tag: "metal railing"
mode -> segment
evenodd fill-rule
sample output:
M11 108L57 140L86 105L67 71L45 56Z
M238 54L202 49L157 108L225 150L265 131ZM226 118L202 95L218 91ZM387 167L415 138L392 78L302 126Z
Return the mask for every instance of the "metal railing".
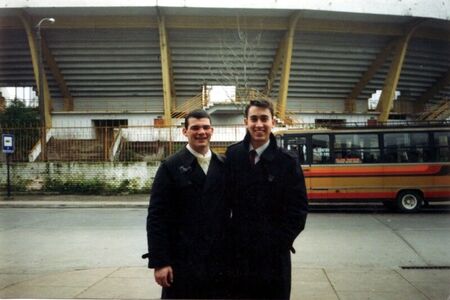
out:
M19 162L50 161L48 162L69 161L89 162L102 161L115 161L119 162L136 161L159 161L174 153L186 144L186 138L182 133L182 128L178 126L163 127L159 126L147 126L129 127L64 127L47 129L47 143L44 149L47 153L42 153L41 140L43 129L39 128L0 128L0 134L7 133L15 135L15 151L11 157L11 161ZM219 153L224 153L227 146L242 139L245 134L245 127L241 125L234 126L216 126L211 142L211 148ZM0 161L5 161L5 154L0 155Z
M64 127L47 129L47 143L44 149L46 153L42 154L41 139L44 129L37 127L9 128L0 128L0 134L13 134L15 138L15 151L11 156L11 161L19 162L50 161L48 162L69 161L91 162L100 161L120 162L135 161L159 161L174 153L186 144L186 138L182 133L182 128L178 126L163 127L159 126L128 126L126 127ZM348 123L344 125L322 124L298 124L294 126L287 126L287 128L298 129L306 129L329 128L337 129L348 128L384 128L421 127L425 126L432 127L441 126L450 127L449 121L390 121L392 122L371 124L365 123ZM246 130L243 125L234 125L230 126L214 126L214 133L211 140L211 148L219 153L224 153L227 146L240 140L244 137ZM3 152L0 156L0 161L6 161ZM286 129L286 127L273 129Z

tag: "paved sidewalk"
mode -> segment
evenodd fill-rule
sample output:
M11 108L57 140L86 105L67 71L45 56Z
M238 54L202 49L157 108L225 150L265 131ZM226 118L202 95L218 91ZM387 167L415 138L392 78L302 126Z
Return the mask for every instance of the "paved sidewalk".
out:
M450 270L405 270L342 268L294 268L293 272L292 289L292 299L311 300L377 299L394 300L407 300L424 299L447 300L450 294ZM121 267L119 268L111 268L91 269L41 275L25 274L3 274L0 278L0 298L61 298L90 299L159 299L160 289L153 281L152 271L143 267Z
M12 198L0 197L0 208L9 208L13 207L20 208L58 208L56 207L65 208L97 208L108 207L112 208L137 207L148 207L149 195L143 194L121 195L69 195L47 194L32 194L30 195L14 195Z

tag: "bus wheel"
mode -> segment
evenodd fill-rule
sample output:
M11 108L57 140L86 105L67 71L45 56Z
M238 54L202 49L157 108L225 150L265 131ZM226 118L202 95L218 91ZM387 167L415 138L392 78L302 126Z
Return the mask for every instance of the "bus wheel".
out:
M420 210L422 206L423 202L423 198L422 197L417 191L403 191L398 194L397 199L397 207L401 212L410 213L416 212Z

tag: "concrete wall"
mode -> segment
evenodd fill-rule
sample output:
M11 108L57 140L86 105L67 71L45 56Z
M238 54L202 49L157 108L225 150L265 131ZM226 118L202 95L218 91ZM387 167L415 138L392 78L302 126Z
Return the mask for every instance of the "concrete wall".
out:
M123 128L121 132L122 136L129 141L187 141L182 132L181 124L185 119L180 119L174 120L174 125L178 125L178 128L153 128L154 121L159 115L153 114L137 113L133 114L119 113L99 113L89 114L71 113L63 114L53 114L53 127L51 131L51 136L57 139L96 139L96 134L92 120L105 120L124 119L128 120L128 128ZM240 140L245 133L243 115L239 114L213 114L211 117L215 130L212 141L233 141ZM354 114L332 113L325 114L311 113L300 113L291 115L295 121L302 123L310 123L314 124L316 119L343 119L349 122L357 122L362 123L375 116L374 114Z
M52 123L53 127L89 127L93 126L92 120L111 120L124 119L128 120L128 126L148 126L153 125L154 119L162 115L157 113L112 113L100 112L98 113L90 111L92 112L80 113L76 112L62 113L52 113Z
M147 126L154 125L154 119L163 116L163 113L148 113L144 112L140 113L112 112L111 113L90 111L91 112L61 112L53 113L52 116L53 127L92 127L92 120L107 120L124 119L128 120L128 126ZM230 125L243 124L243 114L212 114L211 118L214 125ZM173 121L174 125L180 125L185 119L174 119Z
M237 113L235 114L214 114L211 116L213 124L214 125L243 125L244 123L244 118L243 114Z
M162 141L185 142L187 141L186 137L182 134L182 127L178 128L128 128L122 129L122 137L129 141ZM213 135L210 141L233 142L237 141L243 138L245 134L245 129L243 126L237 127L232 126L230 127L215 127Z
M102 162L88 163L70 162L48 163L32 162L34 163L12 163L10 171L12 183L16 186L14 190L42 190L50 180L56 180L63 183L72 184L76 182L82 184L88 184L93 181L100 182L116 187L126 184L130 184L130 189L143 190L149 190L157 170L159 166L159 162L140 162L118 163ZM6 186L7 180L7 168L6 163L0 163L0 186Z

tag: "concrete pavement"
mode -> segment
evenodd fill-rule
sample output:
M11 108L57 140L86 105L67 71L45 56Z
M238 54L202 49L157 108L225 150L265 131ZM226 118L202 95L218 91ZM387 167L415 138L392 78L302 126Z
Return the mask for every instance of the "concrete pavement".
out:
M430 299L445 300L450 298L450 270L412 270L390 269L354 268L293 268L292 299L311 300L340 300L349 299L353 300L368 299L401 300ZM119 267L117 268L104 268L80 270L42 274L0 274L0 298L45 298L104 299L159 299L160 289L152 280L152 272L144 267Z
M11 200L0 200L0 298L147 299L159 299L160 289L154 282L152 273L138 257L145 247L143 239L145 235L144 221L148 195L95 196L51 195L23 195ZM293 256L292 300L363 299L398 300L409 299L450 300L450 268L429 268L435 266L445 267L450 265L450 245L449 241L450 215L446 213L428 213L408 216L399 214L367 213L312 213L308 219L307 228L296 241L297 254ZM425 269L403 269L402 266L421 266ZM110 209L117 207L126 207L129 209ZM104 260L101 255L114 258Z

